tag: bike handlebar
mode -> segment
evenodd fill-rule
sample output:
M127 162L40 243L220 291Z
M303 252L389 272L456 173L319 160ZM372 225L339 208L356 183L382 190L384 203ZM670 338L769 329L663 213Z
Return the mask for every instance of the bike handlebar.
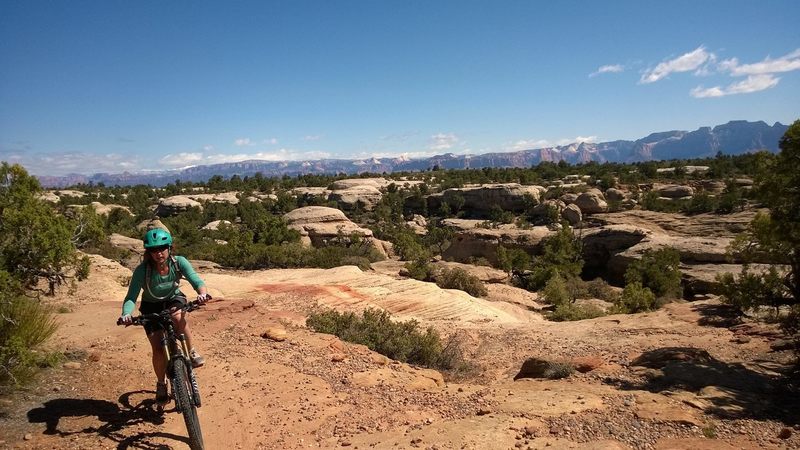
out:
M211 295L207 294L207 300L202 303L196 300L188 302L184 305L177 307L169 308L157 313L144 314L133 317L130 323L123 323L122 318L118 318L116 324L128 326L131 325L144 325L144 322L169 318L174 312L181 311L191 312L199 308L208 301L212 299Z

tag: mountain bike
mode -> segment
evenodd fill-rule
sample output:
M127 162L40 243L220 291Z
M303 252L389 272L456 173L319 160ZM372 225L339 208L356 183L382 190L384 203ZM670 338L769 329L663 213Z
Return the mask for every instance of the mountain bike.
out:
M204 450L204 445L197 410L201 405L201 399L198 384L195 377L184 334L177 334L172 319L173 312L182 311L190 312L199 308L202 304L193 300L182 307L167 309L158 313L144 314L133 318L129 325L144 325L148 323L160 324L164 331L161 342L167 356L167 376L171 385L177 411L183 415L189 438L189 445L192 450ZM159 405L159 410L163 412L163 405ZM116 324L123 325L120 318Z

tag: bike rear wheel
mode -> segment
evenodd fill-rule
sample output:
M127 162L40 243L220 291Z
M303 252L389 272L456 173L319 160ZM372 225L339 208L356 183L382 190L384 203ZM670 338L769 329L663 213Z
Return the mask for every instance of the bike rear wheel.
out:
M189 445L192 450L204 450L203 439L196 407L190 395L191 389L185 360L181 358L176 358L173 363L173 390L175 397L176 406L182 412L189 437Z

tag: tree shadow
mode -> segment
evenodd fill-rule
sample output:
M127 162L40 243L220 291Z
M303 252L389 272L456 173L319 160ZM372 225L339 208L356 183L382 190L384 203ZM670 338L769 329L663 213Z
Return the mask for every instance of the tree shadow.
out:
M692 304L691 310L699 313L701 317L697 324L702 326L706 326L722 328L728 328L741 323L741 317L738 312L733 306L722 304Z
M126 393L120 396L117 403L105 400L64 398L48 400L43 406L28 410L27 417L29 423L44 423L46 427L43 434L54 435L65 437L78 434L94 434L110 439L118 443L117 449L121 450L130 448L151 449L166 449L172 447L152 442L151 438L160 437L188 443L188 438L168 433L158 432L141 432L130 435L125 433L126 429L141 424L160 425L164 423L163 411L159 411L153 398L147 398L135 404L132 403L132 397L136 394L148 394L152 392L140 390ZM81 417L92 417L93 415L102 424L77 430L70 430L58 428L62 418Z
M786 375L758 371L741 363L727 363L716 359L704 350L690 347L664 347L646 352L630 363L639 380L606 378L606 382L625 390L642 390L676 396L692 406L702 409L707 413L723 418L766 420L776 420L788 425L800 424L800 415L796 414L800 406L800 396ZM686 391L694 395L680 395L680 391ZM791 368L786 365L785 373Z

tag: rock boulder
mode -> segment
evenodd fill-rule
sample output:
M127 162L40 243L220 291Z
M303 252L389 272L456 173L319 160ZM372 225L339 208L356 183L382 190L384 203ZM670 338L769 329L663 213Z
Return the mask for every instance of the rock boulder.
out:
M160 217L167 217L184 212L191 208L198 208L202 210L202 205L197 201L183 195L177 195L161 199L156 209L155 214Z
M590 189L589 191L579 194L577 198L575 199L574 204L579 207L582 213L588 214L602 213L608 211L608 206L602 193L598 190L594 189Z
M582 221L582 211L577 205L573 204L568 204L561 212L561 216L571 224L569 225L576 225Z
M362 209L368 211L372 210L380 201L383 194L378 188L370 185L359 185L345 189L332 191L328 196L328 200L332 201L336 201L341 208L348 210Z
M359 234L382 255L387 256L386 246L381 241L374 238L371 230L360 227L351 221L339 209L319 206L308 206L291 211L283 216L287 223L289 228L297 230L301 234L303 242L314 247L323 247L342 237L346 238L352 234Z
M439 207L442 201L451 204L460 202L459 197L463 199L463 209L485 212L489 211L496 205L505 211L522 212L528 204L528 199L536 204L540 201L542 194L547 191L544 187L523 185L516 183L507 183L505 184L491 184L469 187L447 189L439 195L433 195L429 196L428 206L432 211Z
M659 196L672 199L690 197L694 195L694 190L691 186L675 185L662 185L660 186L655 186L654 189L658 192Z

